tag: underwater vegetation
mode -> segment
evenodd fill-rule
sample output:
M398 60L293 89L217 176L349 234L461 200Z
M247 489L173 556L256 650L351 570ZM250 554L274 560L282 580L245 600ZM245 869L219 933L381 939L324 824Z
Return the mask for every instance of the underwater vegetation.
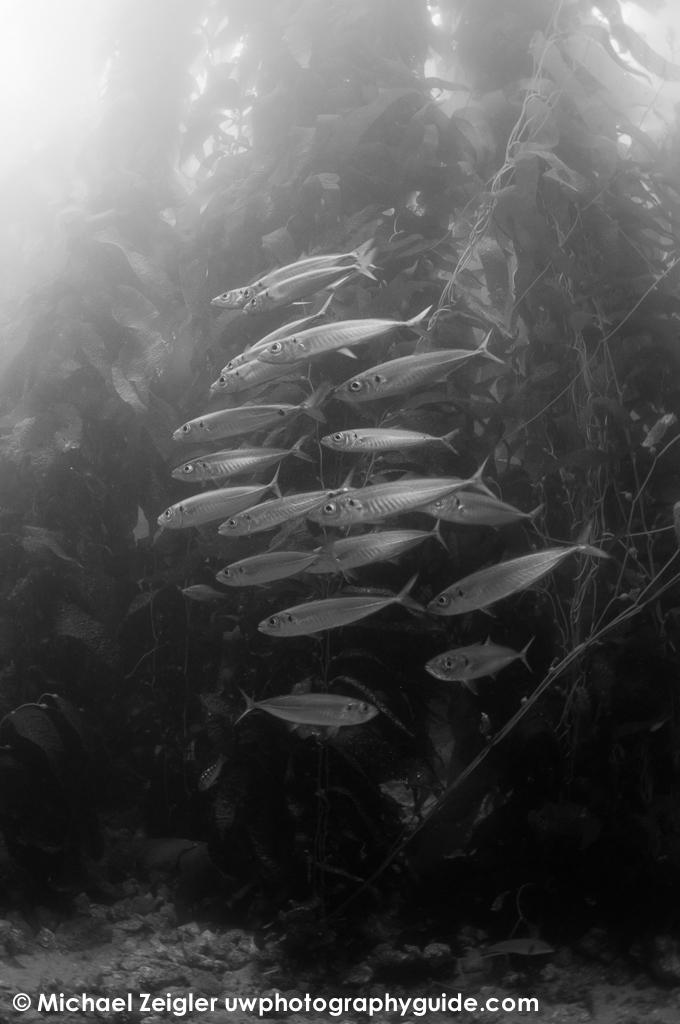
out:
M678 397L677 139L644 75L661 85L679 74L624 24L621 4L570 4L296 3L272 10L269 29L254 9L220 0L175 1L176 25L158 52L164 89L139 89L160 3L152 0L114 40L101 124L55 225L47 208L28 224L3 315L0 460L1 783L25 773L27 815L3 804L0 825L15 867L30 847L32 871L63 886L97 854L98 826L206 841L232 907L265 921L288 904L342 916L365 900L438 905L442 884L459 886L462 908L490 916L498 895L530 882L546 906L617 909L617 889L638 871L651 879L632 903L664 905L662 878L680 878L677 675L680 616ZM66 709L91 739L81 745L55 741ZM43 817L42 779L60 794L44 832L25 825ZM52 257L42 278L29 258L42 244ZM23 705L38 709L19 731L10 725ZM88 773L88 797L72 787L80 770ZM121 118L121 107L133 94L136 118Z

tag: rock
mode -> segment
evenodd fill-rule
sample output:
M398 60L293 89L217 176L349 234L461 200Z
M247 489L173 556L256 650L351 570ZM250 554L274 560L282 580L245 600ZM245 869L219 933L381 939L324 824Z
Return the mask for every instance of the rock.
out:
M46 927L41 927L37 935L36 940L37 944L44 949L54 949L56 945L56 937L54 932L50 929Z
M661 934L654 937L648 945L647 954L647 962L650 973L658 981L664 984L676 986L680 985L680 940L668 934Z

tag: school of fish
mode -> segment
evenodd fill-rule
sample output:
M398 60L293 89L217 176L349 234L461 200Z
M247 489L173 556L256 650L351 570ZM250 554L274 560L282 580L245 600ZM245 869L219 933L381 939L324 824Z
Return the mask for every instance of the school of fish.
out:
M209 387L209 398L245 399L212 412L208 407L173 431L175 443L200 446L198 452L171 469L171 478L200 488L159 514L157 524L166 529L206 528L234 541L284 528L254 554L249 544L215 575L218 588L264 587L291 577L309 578L310 599L266 612L257 629L271 639L321 635L398 607L417 616L427 630L427 616L448 617L482 610L533 585L572 554L608 558L604 551L586 542L557 546L485 566L458 580L452 564L449 583L424 606L411 595L419 580L413 575L397 593L364 588L354 593L345 586L356 569L393 559L434 539L450 555L441 526L449 530L469 525L500 529L509 523L533 523L543 506L525 512L499 499L484 480L486 461L470 476L406 474L395 480L372 476L374 464L388 453L437 448L447 459L459 454L452 443L459 430L431 434L398 423L399 411L419 389L448 384L459 369L479 360L505 367L504 359L489 349L493 331L473 348L432 348L428 328L429 306L404 319L368 318L333 319L332 306L337 290L360 277L377 283L374 246L370 239L353 250L307 257L266 273L252 283L217 294L210 304L255 318L328 291L328 297L316 312L285 322L232 356ZM257 709L297 727L318 727L332 734L341 727L363 725L379 714L378 708L357 697L334 693L295 692L256 701L244 693L246 715ZM442 652L425 663L424 670L438 681L461 683L476 693L476 680L495 675L518 660L529 671L527 655L533 637L519 651L488 639ZM278 483L282 464L292 458L318 466L317 489L282 493ZM350 457L353 467L344 481L329 487L323 476L323 450ZM310 396L296 404L263 400L263 392L291 380L304 384ZM196 583L182 590L188 600L210 603L226 597L230 591ZM391 520L413 512L435 519L433 529L410 529ZM368 366L338 382L337 360L363 358ZM292 529L298 541L305 521L315 525L304 543L288 550L281 546ZM259 473L268 467L277 467L273 478L231 485L230 478ZM221 758L201 775L200 789L211 787L223 767ZM278 434L299 419L305 422L295 443L278 440ZM328 420L344 410L357 425L334 430ZM411 345L409 353L389 357L395 340ZM385 400L393 400L389 418L397 424L385 427ZM328 380L329 356L336 380ZM315 597L321 584L330 596ZM319 544L319 525L326 538Z

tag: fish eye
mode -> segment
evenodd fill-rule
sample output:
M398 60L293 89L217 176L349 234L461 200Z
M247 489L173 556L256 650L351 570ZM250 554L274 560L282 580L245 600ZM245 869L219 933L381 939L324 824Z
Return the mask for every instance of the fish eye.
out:
M326 514L334 514L337 509L337 504L334 502L327 502L323 507L322 511Z
M267 621L267 625L271 628L278 628L280 621L278 616L275 615L270 617Z
M227 520L226 524L229 529L237 528L238 522L236 518L231 518Z
M277 354L283 350L283 347L280 341L274 341L269 347L269 352L273 354Z
M184 424L183 424L181 428L180 427L182 433L186 434L190 432L191 428L190 424L186 423Z
M332 437L333 441L337 442L338 443L342 442L343 438L343 437L342 433L337 433L333 434Z
M194 465L190 463L188 463L182 466L182 472L186 474L190 474L193 473L194 469Z
M167 508L163 513L163 517L167 520L168 520L172 519L174 514L172 508Z
M349 385L349 389L354 392L361 390L362 386L361 382L358 380L352 380Z
M446 607L449 603L450 599L448 595L444 594L440 594L436 599L436 604L440 607Z

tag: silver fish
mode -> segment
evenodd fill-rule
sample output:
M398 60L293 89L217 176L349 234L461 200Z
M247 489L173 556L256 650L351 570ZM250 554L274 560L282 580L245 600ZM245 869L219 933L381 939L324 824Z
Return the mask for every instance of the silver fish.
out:
M362 261L345 265L337 264L306 270L293 276L289 276L270 284L256 292L243 308L248 315L263 313L303 298L332 285L338 286L358 274L377 280L370 267L370 263Z
M303 364L279 366L262 362L257 356L253 359L245 362L229 370L222 370L219 376L210 386L210 391L213 396L219 393L234 394L251 389L281 378L286 377L299 368Z
M283 424L300 412L324 423L325 418L318 407L328 395L328 386L323 386L316 391L305 401L297 405L283 403L266 405L245 405L202 415L185 423L173 433L172 437L175 442L201 443L207 440L217 440L252 432L276 424Z
M647 433L642 443L642 447L650 449L655 448L661 441L670 427L677 423L677 416L673 413L667 413L657 420Z
M494 676L504 668L517 660L521 660L527 669L531 670L526 657L529 648L533 640L533 636L521 651L493 643L488 637L484 644L475 644L450 650L436 656L428 661L425 666L426 671L435 678L442 681L458 681L468 685L472 692L478 692L473 684L475 680L488 676Z
M345 269L350 269L355 264L372 268L370 261L372 254L372 241L367 241L352 252L346 253L323 254L304 258L270 271L249 285L222 293L211 300L211 305L221 308L240 309L258 293L287 279L311 271L315 271L335 266L345 265Z
M181 591L184 597L190 600L202 603L211 603L216 601L223 600L226 596L224 592L217 590L206 584L196 584L183 588Z
M349 379L333 389L333 396L341 401L355 403L370 401L405 393L429 383L442 379L458 364L475 356L482 355L504 365L503 361L487 350L490 334L476 350L438 350L401 357L376 365Z
M303 330L275 340L258 352L258 357L261 361L276 364L290 364L341 349L350 349L354 346L378 339L399 328L416 329L430 312L431 306L409 320L404 321L374 318L370 319L355 319L340 321Z
M311 574L327 574L344 572L373 563L394 558L433 537L443 544L437 527L432 531L414 530L396 530L376 532L337 540L328 545L315 549L316 558L304 571Z
M460 490L444 496L422 507L422 511L439 519L460 525L485 526L497 527L512 522L523 519L533 520L544 509L542 504L530 512L523 512L511 505L485 494Z
M321 443L332 450L356 453L372 453L387 450L403 450L431 443L440 443L456 453L450 442L459 431L456 429L442 436L435 436L424 432L395 428L354 428L356 429L339 431L321 438Z
M433 598L427 606L427 611L439 616L453 616L485 608L506 597L531 586L571 554L577 552L599 558L610 557L603 551L584 542L566 547L551 548L508 560L483 569L455 582Z
M219 583L234 587L260 585L286 578L304 571L317 560L317 553L308 551L274 551L251 556L232 563L217 573L216 579Z
M319 504L322 499L334 496L339 491L326 489L312 492L302 492L281 497L248 507L234 514L219 526L218 533L223 536L232 537L244 536L272 529L277 526L305 516L309 509Z
M339 628L361 620L393 604L398 603L412 607L421 607L407 597L416 580L414 575L399 593L385 597L381 595L367 595L332 598L308 602L285 609L260 622L258 626L259 631L270 636L285 637L311 635L331 629Z
M246 448L221 451L200 456L173 469L171 475L174 479L186 481L190 483L221 479L244 473L263 469L276 463L291 455L307 461L312 461L309 456L300 451L298 446L306 439L301 439L292 449Z
M366 702L352 697L333 694L319 693L291 694L280 696L257 702L241 691L246 703L246 708L236 721L235 725L251 711L259 709L275 717L296 725L306 725L326 727L333 730L343 727L363 724L378 715L378 709Z
M321 308L315 313L285 324L272 331L235 356L222 368L221 373L226 373L245 363L258 358L258 353L273 341L289 336L295 332L304 330L325 319L330 305L335 295L331 294Z
M419 509L436 499L456 490L482 484L483 464L472 477L464 480L456 477L412 478L352 489L333 497L328 497L307 512L307 518L322 525L342 527L363 523L379 523L388 517Z
M234 515L253 505L268 491L272 489L278 491L277 475L271 482L263 485L251 485L240 487L230 487L206 491L186 498L166 509L157 519L158 526L169 529L179 529L198 526Z

